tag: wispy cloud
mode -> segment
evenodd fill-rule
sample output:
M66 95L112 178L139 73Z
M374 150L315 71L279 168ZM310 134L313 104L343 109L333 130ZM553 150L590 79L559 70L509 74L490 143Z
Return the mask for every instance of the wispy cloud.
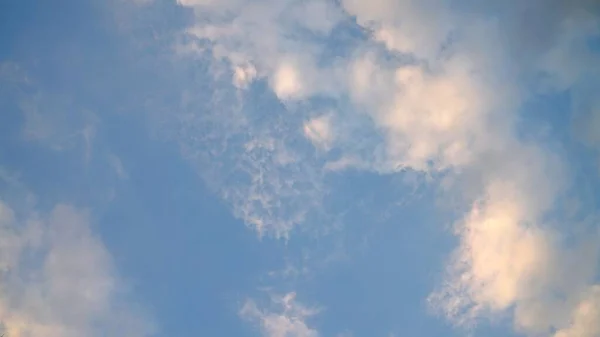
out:
M319 309L309 308L304 306L296 301L296 294L292 292L282 296L272 296L271 302L265 310L258 307L255 301L251 300L247 300L240 311L242 317L255 323L260 327L265 337L315 337L320 336L318 332L307 324L306 320L312 316L318 313Z
M5 100L18 105L24 120L22 135L25 140L36 142L43 146L56 151L62 151L75 148L83 152L83 157L87 162L91 159L94 140L98 121L98 117L92 112L77 105L71 97L47 91L41 90L40 85L15 63L0 63L0 86L6 87L6 91L0 91Z

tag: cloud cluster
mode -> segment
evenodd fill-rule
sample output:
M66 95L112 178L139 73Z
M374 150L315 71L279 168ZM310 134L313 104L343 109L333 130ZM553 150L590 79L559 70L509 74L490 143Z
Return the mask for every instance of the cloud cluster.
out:
M406 3L400 6L394 1L381 1L368 6L358 1L265 1L252 2L240 1L178 1L180 5L194 13L194 22L176 42L177 61L183 72L191 73L198 62L210 62L209 78L198 79L194 85L210 81L201 95L188 87L182 95L182 111L174 136L182 145L186 157L199 166L202 174L233 206L234 212L260 233L285 237L300 224L325 212L319 204L327 190L322 178L326 172L355 168L391 173L407 169L438 172L467 166L502 133L506 118L500 118L496 112L506 107L513 96L498 90L498 77L482 75L483 57L446 49L454 33L449 14L435 14L430 18L436 22L427 32L417 29L416 15L428 15L427 4ZM253 83L265 83L284 106L270 98Z
M506 98L482 83L491 80L472 75L484 66L477 58L462 52L443 54L445 45L449 44L454 30L449 15L442 9L430 15L429 6L442 4L419 4L412 2L379 1L373 4L359 1L342 1L339 5L332 1L307 2L291 1L227 2L179 1L184 6L192 7L196 15L196 22L187 32L196 38L201 48L209 48L215 59L226 59L231 66L236 86L251 80L264 79L283 102L297 102L316 97L328 97L347 103L347 111L333 111L339 115L335 136L328 128L327 148L336 148L344 154L330 160L351 162L349 158L380 170L393 171L402 166L425 170L432 166L437 170L469 162L474 143L480 143L487 122L486 116L492 109L490 103ZM371 40L355 37L358 47L333 59L326 55L335 43L335 29L344 30L351 24L370 32ZM362 140L352 139L354 134L361 132L385 138L382 143L362 144ZM406 55L407 59L389 63L390 53ZM419 23L427 20L436 23L424 31ZM364 116L371 124L346 122L347 117L354 122ZM358 150L362 146L372 153L366 156ZM314 143L315 135L313 131L306 135ZM300 113L310 116L309 110L303 109ZM381 52L380 44L387 48Z
M151 336L154 331L154 326L135 303L127 300L124 285L117 275L108 252L101 242L91 231L87 212L78 210L69 205L58 205L48 214L13 209L5 200L0 200L0 327L7 336L23 337L46 336L50 337L101 336L108 334L112 336Z
M556 204L570 189L569 164L536 141L534 134L525 141L520 133L520 107L533 93L564 90L578 83L595 63L587 38L599 32L595 1L505 2L499 5L464 2L451 6L445 1L344 0L340 1L220 1L181 0L177 3L194 13L194 21L178 44L178 60L190 61L190 54L210 57L213 95L201 114L191 92L182 97L187 110L178 136L187 156L200 165L217 162L218 171L210 171L223 196L233 204L236 213L260 232L284 237L309 218L324 194L324 175L351 167L389 174L408 169L423 173L449 173L456 179L455 191L471 206L457 222L456 231L460 244L452 258L445 284L433 294L430 301L455 323L469 323L481 316L512 316L516 330L531 335L580 336L597 335L597 236L576 235L568 245L564 226L576 227L577 220L556 216ZM282 105L264 105L253 98L264 84ZM266 327L265 313L250 305L248 311ZM566 223L555 227L554 216ZM489 16L490 7L498 16ZM234 167L226 173L219 170Z
M270 307L274 307L274 310L266 309L260 309L254 300L247 300L240 312L241 317L251 321L260 327L265 336L270 337L318 337L319 333L315 329L311 328L307 325L306 319L318 313L318 309L308 308L297 302L295 293L289 293L283 296L272 296Z

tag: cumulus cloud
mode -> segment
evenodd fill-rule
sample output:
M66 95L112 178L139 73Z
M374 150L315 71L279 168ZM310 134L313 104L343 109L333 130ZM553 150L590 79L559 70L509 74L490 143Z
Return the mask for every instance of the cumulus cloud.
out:
M27 207L12 208L3 198L0 202L0 325L7 336L23 337L34 336L64 337L71 336L103 336L107 334L114 336L151 336L155 330L153 324L145 315L139 306L126 298L127 294L123 283L117 275L109 253L98 238L91 231L88 213L67 205L57 205L48 214L32 211L25 211Z
M575 237L576 245L566 246L560 232L547 223L547 215L551 210L561 187L554 179L561 176L547 173L552 164L539 158L527 160L513 151L510 156L519 164L499 164L515 166L514 171L504 167L490 179L486 179L484 193L473 205L470 211L456 226L461 243L452 260L445 286L429 298L436 306L440 305L450 320L459 324L470 324L478 317L487 317L512 313L516 329L527 334L547 333L568 325L567 317L584 295L593 285L598 255L597 233L593 232L591 237ZM520 154L531 158L539 149L533 148L526 154Z
M249 320L259 326L265 337L319 337L318 331L312 328L307 324L306 320L320 311L318 309L306 307L296 301L296 294L292 292L282 296L272 296L270 306L274 309L260 309L254 300L247 300L240 311L240 315L245 319Z

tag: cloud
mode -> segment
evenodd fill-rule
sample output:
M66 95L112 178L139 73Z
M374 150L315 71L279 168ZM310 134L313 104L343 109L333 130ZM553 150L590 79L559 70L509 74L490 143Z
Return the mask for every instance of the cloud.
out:
M97 116L92 112L80 106L69 97L40 90L39 85L29 78L19 66L14 64L4 63L0 65L4 69L12 69L12 72L4 71L0 72L0 84L14 84L5 92L0 91L7 101L12 102L18 106L24 118L22 134L25 139L39 144L55 151L63 151L80 147L87 162L91 159L94 139L98 122ZM20 80L16 81L14 73L18 70L20 75Z
M486 93L477 89L477 80L468 75L470 70L459 65L447 64L446 69L437 73L430 73L420 66L412 65L383 68L376 61L367 56L356 61L353 67L352 93L356 103L363 106L369 113L375 125L384 135L384 153L378 164L382 170L393 171L399 167L407 167L422 171L439 170L463 166L469 162L477 149L478 144L487 144L486 135L483 131L486 126L486 119L490 109L485 101Z
M230 80L236 76L233 70L221 68L222 64L205 58L203 54L189 54L174 56L178 61L178 71L185 75L199 61L212 63L213 67L207 75L185 85L200 86L210 83L203 92L182 88L180 109L167 109L169 113L158 117L162 122L158 126L163 134L179 143L183 157L192 163L210 187L231 205L234 214L262 235L287 238L291 232L319 209L324 193L320 170L313 157L309 141L303 136L302 125L305 120L300 114L295 118L269 118L283 112L277 101L265 94L250 96L241 88L249 83L233 85ZM305 144L303 148L292 144ZM173 85L180 85L176 78ZM253 105L248 104L251 100L256 100Z
M548 161L543 149L529 150L536 144L522 144L516 134L520 105L530 94L519 73L525 68L528 76L560 72L559 51L584 29L563 24L568 13L580 13L565 2L557 2L557 9L538 2L528 5L499 4L497 19L485 15L485 5L473 6L473 11L460 11L443 1L319 1L181 1L177 3L194 15L192 22L182 34L171 39L176 51L173 82L180 100L173 105L156 110L168 111L159 124L181 147L183 155L196 167L202 177L231 205L233 213L261 234L288 239L294 230L328 226L332 218L322 202L329 191L325 177L352 168L394 175L407 169L426 174L450 174L459 184L452 190L469 205L475 201L479 206L470 210L462 223L463 228L475 228L505 207L515 207L513 218L504 222L538 221L548 213L565 186L549 187L549 197L534 209L504 205L489 195L491 187L504 183L513 186L510 194L528 202L539 199L540 192L521 177L519 172L539 164L519 154L522 165L504 165L515 160L511 153L531 153L536 160ZM537 45L531 36L513 31L511 23L529 25L526 14L536 10L555 14L542 15L539 30L545 34ZM544 226L536 223L536 233L516 247L500 248L519 251L530 245L553 251ZM563 184L566 177L537 168L535 179L540 186ZM506 235L520 237L528 231L515 224ZM209 63L205 73L198 75L198 63ZM459 250L478 244L465 239ZM477 240L486 240L494 235L483 232ZM341 30L351 37L343 41L338 40ZM315 115L314 111L329 111L325 116ZM306 146L307 142L321 151L316 151ZM559 10L560 5L569 7L568 11ZM513 57L520 52L528 57Z
M166 117L174 127L169 133L181 144L184 155L198 167L201 174L232 205L234 213L262 235L267 234L285 238L298 226L309 227L308 218L322 223L331 222L319 201L327 190L322 176L332 171L340 171L351 167L384 173L395 173L407 168L425 172L438 172L466 166L498 136L489 130L501 129L505 123L495 112L503 109L495 103L511 101L512 96L488 85L494 79L475 75L485 64L461 51L444 58L438 57L451 34L450 15L444 14L434 17L440 26L426 31L416 30L418 22L413 16L429 14L423 6L407 4L399 7L392 2L381 1L363 11L361 2L264 1L253 2L178 1L180 5L194 13L194 21L182 36L173 39L179 73L190 73L198 62L208 62L207 78L194 80L190 87L209 82L208 88L200 94L184 87L181 94L182 112ZM337 38L336 30L363 30L386 29L371 36L356 35L349 38L352 46L338 57L329 57ZM395 11L407 17L401 24L414 26L406 37L394 16L386 15ZM257 81L267 84L278 100L274 100L250 85ZM329 154L318 156L303 144L310 143ZM410 53L415 60L398 60L397 53ZM314 116L314 111L330 111L326 117ZM400 39L411 51L397 47Z
M235 86L241 89L247 88L250 83L253 82L256 77L256 69L251 65L245 65L243 66L236 66L234 70L234 77L233 82Z
M256 71L256 77L267 77L275 93L282 99L299 99L323 90L334 90L330 81L323 82L323 77L317 73L330 69L318 67L315 57L319 52L319 46L311 42L310 34L326 37L343 17L340 9L332 1L261 1L253 2L233 0L225 1L205 1L179 0L179 4L193 9L196 19L193 27L188 30L189 35L212 42L211 51L216 58L228 60L234 68L243 65L251 64Z
M425 1L421 2L409 1L377 0L371 3L358 0L345 0L341 2L344 9L351 15L355 16L357 23L371 30L375 39L385 44L388 49L408 54L412 54L418 58L427 59L434 59L448 38L453 26L446 3L439 1Z
M103 336L108 333L112 336L151 336L154 331L154 325L143 313L140 307L128 299L124 285L117 275L109 253L98 238L91 232L88 213L67 205L57 205L47 214L27 210L22 205L14 209L4 200L0 201L0 324L8 336L20 337L37 336L59 337L78 336Z
M447 274L442 286L429 299L435 307L440 308L452 323L471 326L481 317L493 318L511 317L515 330L526 335L540 335L567 336L571 333L584 336L597 334L597 321L585 318L588 313L593 313L598 269L598 232L560 212L558 203L573 187L569 163L539 143L522 140L516 133L518 119L510 118L505 121L508 127L474 155L463 172L466 178L458 188L470 190L475 187L475 199L467 213L455 225L460 244L451 259ZM566 62L556 60L558 50L564 50L564 36L580 40L589 35L589 30L576 29L571 25L573 17L561 15L560 19L552 20L552 32L557 36L547 36L553 42L532 52L528 55L544 65L536 70L552 75L554 88L572 87L574 81L571 76L580 77ZM548 59L554 59L552 67L546 67ZM516 36L511 42L517 42L521 38ZM490 58L496 62L502 59Z
M591 148L600 149L597 132L600 121L597 98L597 56L589 49L587 37L598 34L596 15L586 10L598 1L510 1L500 2L462 1L451 9L445 1L406 1L376 0L308 1L178 0L179 4L193 13L193 22L182 35L173 36L169 43L178 48L163 74L167 93L153 93L146 103L148 110L165 112L154 126L178 142L185 157L195 166L201 176L231 205L233 212L261 235L288 238L296 228L328 226L324 197L331 194L325 180L328 174L340 174L349 168L396 175L406 169L422 174L449 174L453 184L449 190L465 202L465 213L454 223L459 244L451 259L445 279L429 300L454 323L470 324L482 317L510 317L516 330L528 335L545 334L557 337L598 336L597 234L588 232L569 237L569 230L581 229L578 220L560 216L557 206L571 186L569 164L536 141L524 142L518 134L521 104L533 91L573 92L578 134ZM60 128L72 122L66 112L53 120L53 111L73 110L70 102L41 95L23 107L28 138L61 149L82 138L91 143L94 133L81 122L67 132ZM275 310L261 308L252 299L246 302L240 315L258 324L267 336L315 336L318 332L305 321L314 314L289 295L275 298ZM28 301L54 304L55 299L31 297L16 298L14 328L24 319L34 327L58 326L61 331L88 333L90 328L72 323L53 308L30 311ZM41 246L62 246L47 233L59 219L73 217L87 226L85 214L68 206L59 206L49 215L24 216L40 223ZM2 76L12 84L24 79L13 65L2 65ZM2 254L2 263L29 272L31 267L19 265L21 253ZM5 249L51 256L44 249L26 245ZM89 301L100 309L83 309L81 315L105 315L107 305ZM11 228L38 228L21 219L3 220ZM118 158L110 163L120 177L127 177ZM13 284L3 289L26 292L31 283L23 282L24 290ZM36 236L19 231L17 243ZM33 267L35 273L51 278L42 267ZM114 279L110 271L92 277ZM81 273L98 272L82 268Z
M318 337L319 333L315 329L311 328L307 325L306 319L317 314L320 310L305 307L301 304L296 302L296 294L292 292L282 296L272 296L272 306L276 307L275 311L267 309L260 309L253 300L247 300L240 311L240 315L245 319L255 323L259 325L265 337Z
M571 317L571 323L569 327L559 330L555 335L555 337L573 337L577 336L584 337L591 337L600 335L600 288L596 286L589 290L587 295L576 307Z
M596 20L585 14L585 7L573 6L564 1L498 4L498 18L485 13L491 8L479 4L469 11L448 5L446 1L325 1L311 7L302 1L178 1L194 15L194 22L177 41L180 53L174 56L183 70L193 69L199 60L210 63L208 98L194 93L200 79L180 95L184 112L177 115L176 137L185 155L233 207L234 213L262 234L288 238L294 229L311 221L326 212L321 202L327 188L324 176L350 168L394 175L407 169L424 174L449 175L455 184L447 190L466 203L466 212L455 224L459 243L443 285L430 298L454 323L470 323L482 316L512 316L516 330L532 335L557 331L594 331L593 323L586 320L584 311L593 312L597 246L583 235L575 237L576 246L565 245L567 234L556 228L555 223L565 220L563 226L580 227L575 219L558 216L556 206L572 186L568 163L536 140L534 133L525 141L518 131L523 126L520 113L523 103L540 91L561 90L574 84L590 63L569 63L571 51L582 51L586 35L593 34ZM537 9L546 16L523 36L508 23L524 28ZM355 32L343 48L333 49L338 30ZM269 316L250 304L247 310L262 325ZM305 148L307 141L317 147L329 149L326 156L315 155L313 148ZM314 115L314 111L331 111L326 120ZM256 92L258 82L271 90ZM307 22L293 13L306 13ZM547 78L532 85L529 79ZM583 267L571 269L576 260ZM542 32L539 42L534 32Z
M231 204L234 215L242 219L261 235L270 235L281 238L287 238L296 225L303 223L312 211L319 208L324 193L319 172L308 152L292 148L288 145L295 142L306 142L297 123L281 120L273 122L266 121L268 126L248 121L256 115L244 115L238 110L215 109L213 113L203 114L192 108L194 112L189 115L189 120L175 127L183 156L192 163L211 188Z
M472 326L480 317L495 318L511 316L516 331L529 335L549 335L558 330L582 329L586 331L595 331L594 322L576 318L583 315L580 308L594 306L586 304L594 301L598 269L599 250L597 224L590 226L557 210L557 202L566 192L568 181L561 159L537 147L518 142L506 148L504 153L495 153L486 157L487 165L481 163L473 169L480 171L477 185L482 186L482 191L464 217L458 221L455 227L460 243L451 259L443 285L430 296L429 300L435 308L441 310L451 322L464 326Z
M495 136L489 132L503 125L500 111L508 107L508 103L520 99L502 81L502 74L486 71L489 64L484 51L489 47L488 36L495 33L493 25L479 20L457 17L439 1L421 5L414 2L379 1L368 6L362 1L322 2L322 6L331 7L330 11L340 14L320 18L323 24L328 20L327 30L320 30L321 39L314 39L303 34L303 21L289 17L291 10L305 2L238 2L215 3L209 2L179 2L194 9L197 19L187 34L199 39L195 43L207 50L218 60L227 60L238 74L238 64L251 64L256 71L256 79L264 78L281 101L300 101L309 108L311 98L326 97L344 105L346 111L335 111L337 138L330 146L341 154L336 158L330 158L327 167L345 167L352 164L382 172L394 172L406 167L424 171L438 171L466 165L480 148L488 146ZM362 30L373 32L368 39L357 35L354 39L355 47L334 60L327 60L324 56L335 42L332 28L348 29L352 19ZM467 29L466 21L479 28L480 36ZM390 56L403 55L404 61L390 61ZM222 20L209 20L208 17L227 17ZM294 109L301 114L308 114L306 109ZM435 4L436 11L426 10ZM453 35L459 35L464 38L458 41ZM258 34L255 29L265 26Z
M510 44L503 39L507 30L482 14L466 15L454 11L442 2L380 1L369 3L349 0L340 2L340 11L352 17L369 35L354 51L322 69L321 52L327 47L301 35L285 24L287 4L273 5L267 9L258 4L249 11L252 15L236 11L218 27L199 18L191 32L197 37L213 42L212 54L219 59L225 58L234 65L242 62L254 64L259 78L264 78L278 98L290 109L305 115L310 113L289 102L300 102L310 106L310 98L323 97L349 104L347 111L334 111L332 120L340 123L335 125L311 117L303 122L304 135L314 144L338 151L325 162L311 162L315 170L326 168L337 170L352 167L386 173L394 173L406 168L426 173L451 172L461 184L454 190L473 205L456 225L460 244L453 258L445 284L430 299L455 323L471 323L481 316L512 316L516 330L530 335L582 329L593 334L595 323L586 321L584 311L593 311L595 281L598 246L584 236L575 237L576 245L570 248L564 243L566 234L554 228L548 219L555 209L558 199L567 193L569 181L567 164L534 141L523 141L516 131L519 126L518 108L532 93L545 87L529 88L518 78L528 61L540 63L524 75L531 76L549 75L550 81L541 84L555 88L570 87L582 72L577 63L567 64L573 43L580 47L584 36L595 33L588 21L573 22L582 12L574 9L542 24L552 25L553 34L546 36L548 43L535 46L522 64L511 61L519 41L517 37ZM271 34L260 38L251 33L255 24ZM223 5L210 7L216 17L227 12ZM509 10L503 20L519 20L520 10L513 14ZM503 42L498 49L491 45L492 36ZM351 138L358 131L373 138ZM579 270L570 269L576 260L583 265ZM335 138L326 137L332 129L336 129ZM300 37L293 41L286 36ZM268 166L277 172L277 166Z
M323 115L318 117L313 118L304 123L303 130L305 137L309 139L313 144L317 148L325 150L328 150L335 138L334 131L332 128L331 116L327 115Z

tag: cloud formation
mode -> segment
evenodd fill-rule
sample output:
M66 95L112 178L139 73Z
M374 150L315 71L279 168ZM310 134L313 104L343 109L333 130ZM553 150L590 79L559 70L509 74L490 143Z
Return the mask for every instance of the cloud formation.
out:
M524 137L519 131L523 124L520 108L534 93L560 92L578 85L588 69L595 69L597 63L586 39L599 33L595 1L534 1L523 4L513 1L469 7L470 0L451 7L446 1L270 1L206 1L178 0L178 4L194 13L194 21L177 41L178 61L202 60L211 62L211 105L201 106L209 112L200 114L191 92L181 95L187 109L178 137L187 157L200 166L213 163L220 168L235 167L227 173L212 171L208 174L223 196L232 203L235 213L260 232L288 238L291 231L323 209L320 203L327 187L322 178L331 172L352 168L392 175L407 169L425 174L449 175L454 184L448 189L466 203L466 212L455 224L460 244L451 260L446 281L429 299L454 323L468 324L483 316L512 316L515 329L528 335L553 334L558 337L596 335L598 323L593 314L597 308L597 232L569 236L564 227L588 230L575 219L558 214L557 205L573 186L569 163L536 140L535 134ZM281 104L276 111L264 112L253 98L257 92L273 94ZM246 309L264 325L266 315L257 309ZM498 15L489 16L490 5ZM259 91L262 84L271 91ZM588 137L594 143L593 128ZM346 31L345 44L339 41ZM208 125L218 131L207 132Z
M503 119L492 113L502 109L495 103L508 101L511 96L487 85L496 78L475 75L485 64L461 51L445 56L440 54L451 35L451 24L443 24L446 14L435 17L440 26L427 32L415 31L405 36L397 27L396 16L385 16L395 11L409 18L426 11L425 6L409 3L399 7L393 2L381 1L364 11L360 2L306 2L290 1L228 2L178 1L180 5L193 11L195 20L182 38L175 39L178 66L191 70L196 62L210 62L208 97L187 91L182 94L183 112L174 132L187 157L199 166L229 167L228 171L204 169L199 170L233 206L234 212L260 233L286 237L299 225L327 213L319 203L327 189L323 181L324 173L353 167L391 174L406 169L438 172L467 165L497 137L490 126L501 129ZM251 83L265 83L284 106L279 106L266 96L256 101L258 86ZM332 45L341 44L339 34L355 46L345 51L332 50ZM274 112L261 111L262 104L270 104ZM316 155L305 143L311 143L320 154ZM337 33L351 29L361 33Z
M0 203L0 327L7 336L18 337L46 336L50 337L89 336L152 336L155 330L153 323L147 318L140 307L128 299L125 285L118 277L109 253L98 238L91 231L88 213L67 205L57 205L47 214L31 211L21 205L13 210L4 197Z
M319 337L318 331L308 326L305 320L318 313L319 309L309 308L304 306L296 301L296 294L292 292L282 296L272 296L270 305L273 309L260 309L254 300L247 300L240 311L242 318L249 320L259 326L265 337Z

